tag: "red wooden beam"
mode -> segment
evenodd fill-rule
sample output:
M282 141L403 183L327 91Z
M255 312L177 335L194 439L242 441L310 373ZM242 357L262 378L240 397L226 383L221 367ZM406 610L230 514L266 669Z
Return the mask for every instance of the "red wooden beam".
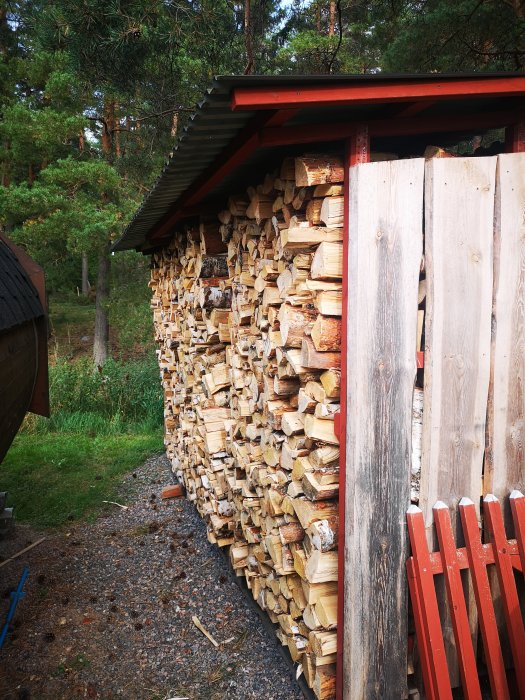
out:
M169 235L177 222L195 212L196 205L225 177L243 162L260 147L352 139L360 127L357 123L318 124L302 126L282 126L295 115L298 109L280 109L268 114L256 116L240 133L170 209L148 236L150 240L157 241ZM517 122L517 111L499 111L495 112L453 116L448 118L438 117L406 118L370 121L368 125L369 137L411 135L434 132L445 132L503 127ZM520 142L525 150L525 128L522 141L514 141L513 151Z
M408 105L404 105L398 110L394 116L396 118L403 118L412 117L416 115L429 108L435 104L435 99L429 100L420 100L413 102Z
M170 234L173 227L176 223L186 216L185 209L195 205L225 177L249 157L260 146L259 133L263 127L282 125L295 115L297 109L283 110L279 109L272 112L256 115L241 131L205 171L197 179L174 204L149 235L149 240L157 240Z
M454 78L445 78L441 80L407 79L397 81L359 80L345 84L320 83L294 87L290 86L274 87L267 86L249 87L238 87L233 90L231 104L233 110L285 109L291 108L348 104L381 103L400 101L412 101L431 98L438 100L455 98L507 96L525 94L525 76L504 76L506 77Z
M368 125L370 137L412 135L435 132L449 132L503 127L516 121L517 116L515 111L499 111L464 115L454 115L447 117L394 118L368 121ZM260 137L260 146L276 146L324 141L345 140L352 137L356 128L356 124L351 122L337 122L299 126L289 126L277 128L263 128Z
M344 191L343 266L342 291L342 321L340 411L338 421L340 450L339 523L338 560L338 602L337 615L338 619L337 637L336 694L337 700L343 700L343 661L344 639L344 591L345 587L344 572L345 513L346 475L346 441L347 411L346 395L347 389L347 347L348 267L349 195L351 168L360 163L367 163L370 159L370 141L367 127L363 125L354 125L352 136L347 142L345 156Z

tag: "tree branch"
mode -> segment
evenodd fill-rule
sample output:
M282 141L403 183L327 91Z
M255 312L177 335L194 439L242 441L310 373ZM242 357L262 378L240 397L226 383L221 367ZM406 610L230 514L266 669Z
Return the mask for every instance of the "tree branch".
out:
M464 24L469 22L476 13L480 7L484 4L485 0L479 0L478 2L469 14L465 17L464 23L460 24L459 28L455 31L443 42L439 48L438 55L442 53L445 47L464 30ZM422 65L426 65L433 59L430 56Z
M181 111L190 112L194 111L194 107L187 107L180 105L176 106L176 107L156 113L147 115L136 119L131 118L133 122L141 122L152 118L164 116L170 114Z

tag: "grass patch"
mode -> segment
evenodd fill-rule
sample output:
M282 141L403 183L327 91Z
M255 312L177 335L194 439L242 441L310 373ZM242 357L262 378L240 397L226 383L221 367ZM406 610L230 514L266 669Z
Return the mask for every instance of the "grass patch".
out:
M9 502L16 507L16 518L38 527L56 527L72 520L93 516L104 507L103 500L114 500L122 476L151 456L162 451L162 432L158 430L147 434L127 433L92 437L77 433L22 433L18 435L5 458L0 471L0 490L9 491Z
M51 298L49 309L49 318L52 335L49 349L50 357L56 361L59 358L71 358L80 354L87 354L91 356L92 350L95 313L95 304L80 297L69 299L59 299ZM81 339L85 337L90 339L86 342Z

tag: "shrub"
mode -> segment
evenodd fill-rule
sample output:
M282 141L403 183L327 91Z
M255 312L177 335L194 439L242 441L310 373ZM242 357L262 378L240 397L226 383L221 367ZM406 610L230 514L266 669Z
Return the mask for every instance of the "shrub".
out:
M75 361L60 360L50 368L50 399L52 416L51 420L28 418L24 425L25 432L80 432L90 435L113 434L139 428L146 432L159 429L162 424L162 391L160 383L158 366L154 354L144 359L122 362L110 358L100 371L94 370L92 360L84 357Z

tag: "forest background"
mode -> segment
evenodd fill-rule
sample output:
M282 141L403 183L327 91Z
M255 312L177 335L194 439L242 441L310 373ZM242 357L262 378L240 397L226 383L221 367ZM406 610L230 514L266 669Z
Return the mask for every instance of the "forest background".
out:
M57 0L0 0L0 229L24 248L45 268L49 297L51 333L50 372L53 416L50 421L28 419L0 471L0 486L12 492L21 516L46 526L84 515L104 496L109 497L119 475L162 447L162 400L149 306L148 259L134 253L110 255L111 243L118 237L158 175L165 160L214 74L301 74L523 70L525 62L525 0L282 0Z

